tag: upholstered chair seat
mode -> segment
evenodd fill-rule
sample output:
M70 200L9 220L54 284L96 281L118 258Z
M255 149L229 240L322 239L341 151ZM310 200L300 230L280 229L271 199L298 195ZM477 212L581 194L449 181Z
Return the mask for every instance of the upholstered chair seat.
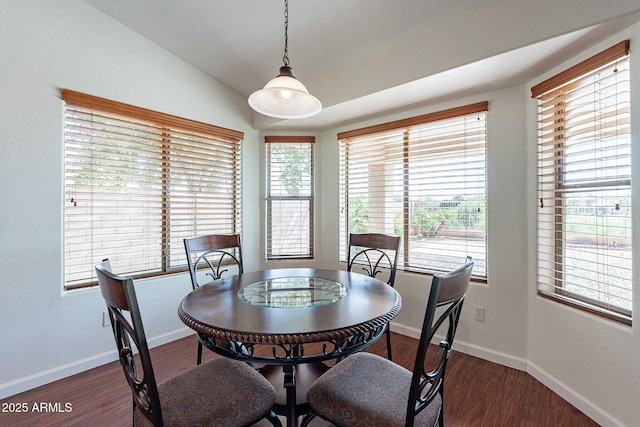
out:
M247 426L256 421L270 411L275 399L274 388L263 378L261 374L244 363L226 358L217 358L193 368L182 374L158 385L158 390L162 412L163 423L165 427L180 426L234 427ZM135 417L137 426L150 427L154 424L139 412Z
M327 420L339 426L362 427L404 427L410 388L412 377L412 372L382 357L368 353L357 353L343 360L316 381L309 391L309 401L313 410ZM440 408L442 403L440 395L437 395L427 407L415 417L415 426L434 426L437 422Z

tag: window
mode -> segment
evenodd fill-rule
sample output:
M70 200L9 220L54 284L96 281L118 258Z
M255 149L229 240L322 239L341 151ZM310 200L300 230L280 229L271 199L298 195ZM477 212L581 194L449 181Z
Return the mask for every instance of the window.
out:
M265 140L267 148L267 239L267 259L292 259L313 258L314 254L313 235L313 186L314 161L313 150L315 138L302 136L266 136Z
M187 268L183 238L216 233L239 233L241 229L240 143L243 136L241 132L225 129L70 91L64 89L65 111L65 186L64 237L65 289L96 285L94 265L108 256L115 271L139 276L155 275Z
M537 269L539 294L626 323L630 324L632 304L631 199L631 144L630 121L629 42L625 41L533 87L532 94L538 103L538 234L537 239L538 265Z
M487 277L486 250L486 127L485 119L488 102L471 105L338 134L340 146L341 236L341 259L346 261L347 241L350 233L374 232L402 236L398 269L435 272L448 271L463 264L468 254L475 259L474 276L483 278Z

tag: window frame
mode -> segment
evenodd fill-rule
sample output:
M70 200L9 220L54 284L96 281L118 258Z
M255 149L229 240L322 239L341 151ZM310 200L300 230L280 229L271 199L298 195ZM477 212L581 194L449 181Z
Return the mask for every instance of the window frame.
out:
M315 136L265 136L266 167L265 192L266 190L265 205L266 212L265 223L265 251L267 260L281 260L314 259L314 195L315 189L314 185L315 173ZM278 186L283 182L272 183L271 148L274 144L297 146L308 146L310 159L309 164L310 169L307 177L309 190L307 195L273 195L276 190L271 184ZM278 202L306 202L309 213L305 228L296 228L296 232L291 234L300 236L307 234L309 239L306 245L298 244L300 251L291 250L287 253L278 252L274 245L273 222L275 218L273 205ZM305 227L302 223L298 227Z
M483 229L482 250L478 249L486 259L475 261L484 268L474 269L474 281L486 282L488 277L487 254L487 221L488 199L487 176L487 134L486 125L488 109L488 101L477 103L409 118L339 133L337 137L340 145L340 161L341 165L340 182L341 199L340 260L345 263L347 259L348 235L355 228L350 226L350 210L358 208L350 206L350 191L355 188L349 188L349 162L354 161L345 147L358 140L363 144L374 144L376 138L382 139L387 132L403 132L402 145L396 157L402 156L402 160L394 159L403 164L402 179L402 233L389 232L389 220L378 220L381 224L362 232L376 232L387 234L400 235L402 239L398 266L399 270L430 274L445 272L464 262L467 252L457 257L453 256L441 265L420 265L409 259L412 252L419 253L418 249L412 248L406 236L413 236L408 226L412 222L410 211L410 197L411 191L408 154L413 141L408 135L415 128L443 125L460 119L458 126L462 126L466 119L482 120L482 142L475 145L482 147L482 162L484 166L481 173L474 176L482 176L482 214ZM465 132L462 141L438 141L440 147L461 145L465 148L456 148L461 152L465 152L470 132ZM389 202L383 201L381 206L387 206ZM451 182L459 183L458 178ZM367 186L371 187L368 177ZM383 172L382 177L388 178ZM378 192L385 193L386 189ZM383 142L376 142L382 146ZM383 159L382 163L389 163Z
M241 142L245 134L241 132L69 90L63 88L64 113L64 146L65 199L64 208L64 291L97 286L94 266L107 256L115 271L138 278L158 276L187 270L183 238L204 234L240 234L242 229L242 169ZM105 224L119 232L117 238L111 233L101 237L99 230L104 230ZM79 237L76 231L81 226L90 230L85 237ZM128 237L134 220L138 225L135 237ZM126 209L131 211L129 220L118 226L118 222L127 216ZM134 257L133 244L126 238L135 238L138 243ZM187 207L197 201L201 209ZM139 222L145 217L150 219L148 224ZM73 210L82 205L85 212ZM191 185L183 184L188 179Z

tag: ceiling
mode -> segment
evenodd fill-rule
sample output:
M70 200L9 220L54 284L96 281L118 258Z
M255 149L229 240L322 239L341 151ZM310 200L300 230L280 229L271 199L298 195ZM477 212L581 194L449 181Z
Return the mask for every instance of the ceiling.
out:
M575 14L575 4L568 0L521 2L516 0L291 0L289 5L288 56L295 75L323 104L323 111L314 117L294 120L273 119L254 113L254 128L264 130L325 130L393 111L398 111L525 83L576 54L639 20L640 6L631 1L619 0L614 6L609 2L582 0L581 4L589 13ZM277 75L284 52L284 1L274 0L84 0L91 5L229 87L247 97ZM575 15L569 23L558 19L565 9Z

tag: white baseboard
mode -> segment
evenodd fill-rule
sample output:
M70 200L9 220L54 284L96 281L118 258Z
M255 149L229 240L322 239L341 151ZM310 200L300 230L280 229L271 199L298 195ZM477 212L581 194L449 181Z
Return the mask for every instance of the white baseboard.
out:
M554 377L550 375L539 367L526 359L499 352L461 341L456 340L454 346L454 350L498 364L526 372L603 427L626 427L624 424L608 413ZM420 331L414 328L392 323L391 329L393 331L419 340ZM438 342L440 338L434 340Z
M528 367L527 372L532 376L550 389L555 393L560 396L597 423L603 427L627 427L622 422L596 405L556 378L550 375L532 362L528 362Z
M117 354L115 346L113 351L106 352L99 354L67 364L37 373L2 384L0 384L0 400L28 390L62 379L79 373L117 360ZM149 339L148 344L150 348L165 344L184 337L194 333L192 330L186 327Z
M0 400L28 390L44 385L105 364L115 360L116 356L116 350L100 354L64 365L40 372L2 384L0 386Z
M148 340L149 348L152 348L169 343L176 340L192 335L195 335L195 333L191 328L185 327L165 334L154 337Z
M527 371L527 361L528 360L511 355L464 342L465 341L456 340L454 346L454 350L495 363L523 371ZM420 332L418 329L407 327L406 326L392 323L391 329L393 331L419 340ZM437 337L433 340L436 344L438 342L444 337Z
M418 329L395 323L392 322L390 325L390 331L398 333L415 339L419 339L420 335L420 330Z

